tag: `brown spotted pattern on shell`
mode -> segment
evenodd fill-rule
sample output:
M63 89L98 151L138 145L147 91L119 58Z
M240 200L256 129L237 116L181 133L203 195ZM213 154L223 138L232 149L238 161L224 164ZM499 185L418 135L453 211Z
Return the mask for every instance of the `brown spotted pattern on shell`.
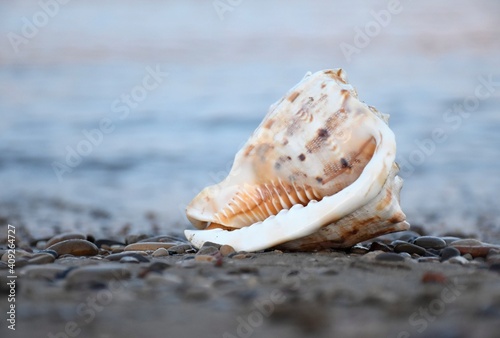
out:
M206 241L230 245L239 250L253 251L280 245L286 248L301 250L314 249L321 245L332 247L347 247L379 235L408 228L404 215L399 206L399 193L403 181L396 176L398 168L394 161L396 149L394 136L387 124L387 117L358 100L356 91L348 83L344 72L340 68L308 74L280 100L272 106L262 122L244 146L236 155L232 169L227 178L218 184L205 188L187 207L187 217L199 230L186 230L186 236L198 248Z

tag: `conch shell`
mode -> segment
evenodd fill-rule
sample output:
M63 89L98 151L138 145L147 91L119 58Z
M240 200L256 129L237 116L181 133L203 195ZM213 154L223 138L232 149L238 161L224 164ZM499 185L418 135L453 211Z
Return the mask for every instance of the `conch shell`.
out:
M308 74L280 100L272 106L263 121L236 156L230 173L221 183L203 189L186 208L188 220L199 230L186 230L185 235L194 246L200 247L207 241L234 246L235 250L254 251L275 247L296 250L314 250L322 247L345 248L377 236L410 228L399 205L399 194L403 180L396 175L400 167L395 163L396 146L394 134L388 127L388 116L358 100L356 90L348 83L343 69L332 69Z

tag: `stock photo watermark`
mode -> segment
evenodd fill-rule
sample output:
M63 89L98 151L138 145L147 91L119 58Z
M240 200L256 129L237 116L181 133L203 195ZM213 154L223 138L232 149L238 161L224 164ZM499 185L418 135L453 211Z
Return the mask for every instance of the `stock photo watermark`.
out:
M345 42L346 41L341 42L339 46L342 53L347 61L350 62L354 54L358 54L371 43L372 39L378 36L382 31L385 28L392 22L393 16L400 14L403 10L403 6L399 0L392 0L388 2L386 9L376 11L370 11L370 15L373 20L368 21L363 27L355 26L354 29L354 35L351 43Z
M15 226L8 224L7 231L7 267L8 271L7 282L7 300L9 304L7 314L8 329L15 331L16 329L16 283L17 279L16 268L16 230Z
M51 19L58 15L62 5L66 5L71 0L40 0L38 3L39 10L29 17L25 16L21 17L22 26L19 33L11 32L7 33L7 37L16 55L20 50L20 46L28 44L33 39L37 36L41 29L48 25Z
M53 161L51 165L54 172L59 182L62 182L65 174L70 173L83 162L84 158L90 155L94 149L102 144L106 135L111 134L116 128L116 124L110 117L103 117L98 123L96 127L90 130L84 129L81 132L83 136L73 147L69 145L65 147L65 154L64 161ZM111 112L119 114L118 120L124 120L128 118L132 110L138 107L148 96L150 92L158 88L165 80L169 73L161 71L159 64L154 69L149 66L146 67L146 74L143 78L141 84L134 86L129 92L121 94L119 98L113 101L110 108Z
M397 338L408 338L412 336L411 331L415 331L419 335L422 333L434 322L442 315L444 314L448 306L457 300L467 288L463 285L460 284L456 281L446 283L445 287L441 291L437 297L433 299L425 306L421 306L410 315L408 319L408 323L414 330L403 331L398 334Z
M252 310L242 316L241 315L236 317L236 329L232 332L224 332L222 336L224 338L248 338L252 336L258 328L264 324L265 319L271 317L275 311L277 306L284 303L287 299L286 294L279 289L274 289L263 299L258 299L253 302ZM303 281L308 280L311 275L303 273L294 274L287 273L282 276L282 281L288 286L295 289L299 287Z
M220 20L223 21L225 18L225 14L228 12L232 12L243 3L243 0L213 0L212 4Z
M478 77L479 84L477 84L472 95L466 97L459 103L455 104L444 112L442 116L443 126L434 128L431 132L429 137L421 139L416 139L414 142L416 146L407 156L398 158L398 162L400 166L400 172L405 175L411 175L417 167L425 163L426 159L432 156L435 152L438 145L444 143L450 135L462 126L464 121L470 118L474 112L478 110L481 102L491 97L500 85L500 81L496 81L491 74L487 76L482 75Z

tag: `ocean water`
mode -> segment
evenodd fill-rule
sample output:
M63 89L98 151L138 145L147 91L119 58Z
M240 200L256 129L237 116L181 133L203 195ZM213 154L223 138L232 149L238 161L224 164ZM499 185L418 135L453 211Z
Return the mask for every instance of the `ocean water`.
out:
M69 1L65 4L49 1L0 1L0 222L20 225L35 236L48 236L59 230L75 230L114 235L123 232L178 232L190 226L184 215L185 206L204 186L218 182L228 173L234 154L258 125L270 106L309 71L342 67L362 100L391 116L391 127L396 135L404 185L401 201L410 223L422 226L431 233L459 232L473 234L485 240L500 242L500 151L500 29L498 23L500 3L487 1L443 1L435 4L404 1L395 10L385 1L362 2L244 1L221 7L227 1Z

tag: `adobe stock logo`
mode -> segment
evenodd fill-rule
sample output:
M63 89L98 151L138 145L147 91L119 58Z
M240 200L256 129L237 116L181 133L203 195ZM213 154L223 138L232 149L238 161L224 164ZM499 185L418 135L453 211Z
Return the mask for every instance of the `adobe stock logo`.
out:
M71 0L40 0L38 3L40 9L31 16L31 20L24 16L21 19L23 25L22 26L19 34L12 32L7 33L7 37L15 53L18 53L21 45L25 45L29 43L31 39L35 38L39 31L49 23L51 18L53 18L59 13L61 5L65 5Z
M373 19L365 24L363 28L356 26L354 28L354 35L352 44L344 42L341 42L339 46L346 60L350 62L352 59L353 54L358 54L371 43L372 39L379 35L384 27L385 29L392 21L392 17L402 12L403 8L399 0L392 0L387 4L387 9L383 9L377 12L373 10L369 12Z

